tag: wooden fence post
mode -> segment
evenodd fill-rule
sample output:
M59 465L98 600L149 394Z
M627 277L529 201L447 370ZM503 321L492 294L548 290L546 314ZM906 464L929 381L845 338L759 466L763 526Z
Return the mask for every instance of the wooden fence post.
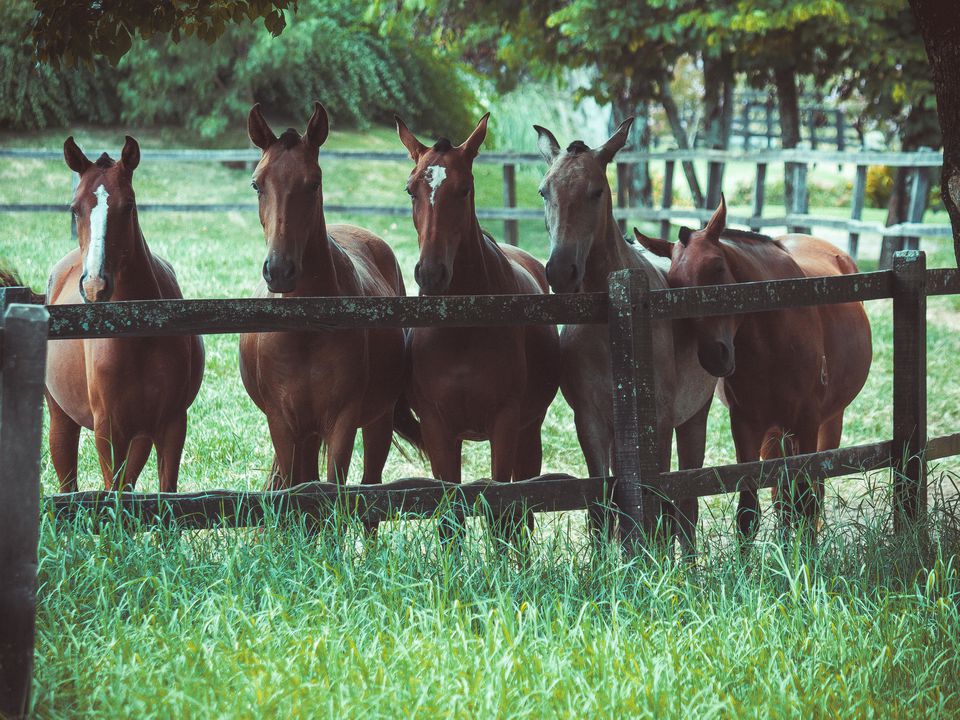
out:
M503 164L503 204L505 208L516 208L515 165L510 163ZM518 245L518 221L515 219L506 219L504 222L504 238L507 243L514 246Z
M750 226L752 231L756 232L760 232L762 228L758 221L762 216L765 192L765 180L767 165L764 163L757 163L755 179L753 190L752 205L752 221Z
M751 108L752 104L748 99L744 104L743 108L742 123L743 148L745 152L749 151L751 139L751 128L750 124L751 116Z
M40 462L42 413L47 337L48 313L44 307L35 305L13 305L3 315L2 347L0 354L2 361L2 395L0 399L0 550L0 717L24 717L29 710L33 666L38 538L39 534Z
M617 208L628 208L630 203L630 191L629 184L630 164L619 162L616 165L617 189ZM621 234L626 234L626 218L621 218L617 220Z
M672 160L667 160L665 166L662 200L662 210L668 210L672 207L673 195L673 183L675 167L675 162ZM669 241L671 223L667 217L660 221L660 238L665 241Z
M867 166L863 165L857 165L856 174L852 197L851 220L861 220L865 199L866 180L867 172ZM856 262L858 255L859 232L850 232L848 242L848 253Z
M808 214L809 206L807 186L807 164L803 162L789 162L787 166L786 172L791 173L793 180L792 195L786 199L788 215L801 214ZM800 225L788 225L788 231L792 233L809 233L811 228Z
M845 119L842 111L838 109L834 111L835 115L836 137L836 142L837 150L841 152L845 150Z
M921 223L926 207L930 186L930 177L925 167L914 167L912 171L912 179L907 215L907 223ZM915 250L919 249L919 236L905 236L904 241L904 249Z
M609 276L609 325L614 396L614 473L616 481L613 492L613 499L619 511L620 535L628 554L634 554L653 533L656 527L659 503L653 495L641 485L644 478L657 478L660 472L657 445L657 423L652 334L652 320L647 307L648 280L644 270L620 270Z
M893 271L895 276L893 300L893 344L894 366L893 393L893 442L894 532L901 532L912 523L922 519L926 509L926 465L924 456L927 437L926 408L926 269L924 253L914 250L895 252L893 263Z

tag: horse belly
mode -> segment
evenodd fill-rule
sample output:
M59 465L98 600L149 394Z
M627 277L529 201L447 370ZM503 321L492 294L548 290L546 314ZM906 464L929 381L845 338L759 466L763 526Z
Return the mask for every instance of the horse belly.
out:
M75 423L89 429L93 429L93 415L88 392L83 340L56 340L48 342L46 373L46 389L53 399Z
M523 337L518 330L434 329L414 329L411 361L410 400L412 408L422 417L435 415L453 434L468 439L487 439L494 425L504 412L517 412L522 405L528 382Z

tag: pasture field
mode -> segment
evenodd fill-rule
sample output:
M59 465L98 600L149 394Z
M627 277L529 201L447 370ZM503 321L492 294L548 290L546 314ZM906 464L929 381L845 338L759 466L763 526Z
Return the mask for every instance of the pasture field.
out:
M243 531L90 535L85 529L42 525L35 708L38 717L130 716L143 717L382 716L533 717L632 716L947 716L960 714L960 581L955 553L960 542L955 503L960 460L931 466L933 545L888 537L889 479L881 473L830 482L823 541L816 551L772 543L774 524L767 504L763 540L744 562L731 546L733 497L705 501L701 557L694 567L593 557L583 530L583 513L542 517L529 562L521 568L474 524L459 556L438 549L432 522L387 523L374 545L335 518L318 539L296 528ZM205 382L191 411L180 489L262 488L272 455L265 420L243 391L237 370L237 336L208 336ZM255 212L210 214L140 214L147 243L175 265L186 297L247 297L259 278L264 239ZM960 298L932 298L928 304L929 430L931 437L960 429L960 386L954 376L960 341ZM219 166L142 162L134 181L139 202L254 200L247 171ZM52 264L73 246L65 214L0 214L0 257L39 290ZM889 301L867 304L874 331L874 364L867 386L847 413L844 445L876 441L891 435L892 354ZM329 163L324 165L324 197L329 203L405 204L406 163ZM70 174L62 162L7 161L0 165L0 202L67 202ZM585 473L569 409L559 396L544 423L544 470ZM392 243L412 291L416 236L409 219L328 217L327 221L363 224ZM734 461L725 409L717 401L710 415L707 464ZM327 148L401 149L391 129L353 134L333 129ZM501 204L500 168L477 166L477 205ZM426 463L392 451L384 479L430 474ZM542 222L520 222L520 245L545 260L548 247ZM120 151L123 132L76 130L81 147ZM81 445L80 489L99 487L93 442L86 432ZM67 132L0 137L0 146L60 147ZM517 174L518 205L536 206L539 169L522 167ZM467 444L464 478L489 475L487 446ZM946 241L924 240L929 268L954 264ZM191 145L169 130L139 134L144 148ZM56 492L56 477L44 448L42 489ZM151 459L138 489L156 490L156 465ZM350 481L359 479L359 456L355 456Z

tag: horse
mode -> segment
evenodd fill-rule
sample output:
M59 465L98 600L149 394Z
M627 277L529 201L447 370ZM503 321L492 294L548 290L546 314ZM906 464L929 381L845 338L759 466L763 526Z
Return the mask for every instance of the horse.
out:
M738 463L834 449L840 446L845 408L856 398L866 381L872 360L871 327L861 301L746 314L706 317L694 321L699 360L704 369L719 380L720 397L728 407ZM672 288L858 273L858 268L850 257L830 243L808 235L790 234L774 238L744 231L726 229L726 206L724 197L703 230L682 229L677 244L644 237L640 241L654 253L672 259L667 281ZM809 535L815 533L824 494L823 482L800 477L785 488L787 501L776 500L786 531L803 525ZM742 540L754 537L760 517L757 491L741 491L736 523Z
M326 448L328 482L345 483L351 461L357 429L361 429L364 449L362 483L380 483L394 431L394 415L405 377L405 347L403 329L380 328L372 329L341 329L317 332L265 332L240 335L240 370L244 388L266 417L276 457L268 485L274 490L317 479L320 451ZM318 101L302 136L290 127L277 138L264 118L258 103L248 114L248 135L263 154L253 173L252 187L257 194L267 252L255 298L284 298L326 296L404 297L405 289L400 268L390 247L372 232L350 225L326 225L323 206L322 175L317 156L329 133L328 114Z
M62 339L49 342L46 375L46 397L50 415L49 438L51 456L62 492L77 491L78 440L82 426L93 430L106 490L133 488L154 446L157 451L160 491L175 493L187 426L187 411L199 392L204 370L204 349L200 336ZM105 153L92 163L69 136L63 145L66 165L81 177L71 207L77 222L79 245L56 264L49 278L46 303L52 305L183 298L172 265L150 251L140 228L132 179L141 157L137 140L127 136L118 162Z
M668 287L664 262L623 237L613 216L611 192L606 173L607 166L626 142L634 118L627 118L603 145L592 149L578 139L563 151L551 130L536 125L538 149L549 167L538 190L544 201L546 227L552 244L545 274L555 293L607 292L609 273L623 269L641 270L654 290ZM657 417L657 431L661 470L669 470L673 435L676 431L680 468L702 468L705 450L706 423L716 383L698 364L692 326L686 321L656 321L653 330ZM608 477L615 474L613 463L613 382L608 328L597 325L566 325L560 336L561 392L573 410L578 439L591 477ZM695 497L666 508L679 527L681 542L693 553L699 506ZM599 537L605 519L599 507L590 510L591 526Z
M421 423L423 446L436 479L454 483L461 482L461 453L463 440L486 440L490 443L492 479L497 482L517 481L539 476L542 462L541 425L558 388L558 335L555 326L523 326L519 327L433 327L413 329L410 338L411 371L406 394ZM406 181L421 254L413 272L422 295L505 295L549 293L544 268L534 257L516 247L499 245L480 225L476 215L472 164L487 133L488 112L463 144L455 147L443 137L430 148L420 142L399 117L395 117L398 135L415 166ZM515 518L497 518L494 531L510 536L521 530ZM524 524L533 531L533 515L527 512Z

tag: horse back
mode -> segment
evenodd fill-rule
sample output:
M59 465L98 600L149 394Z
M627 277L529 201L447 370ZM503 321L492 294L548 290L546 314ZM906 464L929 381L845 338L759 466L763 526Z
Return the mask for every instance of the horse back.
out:
M393 251L385 241L368 230L352 225L341 224L328 226L328 234L343 250L351 260L357 275L359 294L367 296L402 296L406 294L401 271Z

